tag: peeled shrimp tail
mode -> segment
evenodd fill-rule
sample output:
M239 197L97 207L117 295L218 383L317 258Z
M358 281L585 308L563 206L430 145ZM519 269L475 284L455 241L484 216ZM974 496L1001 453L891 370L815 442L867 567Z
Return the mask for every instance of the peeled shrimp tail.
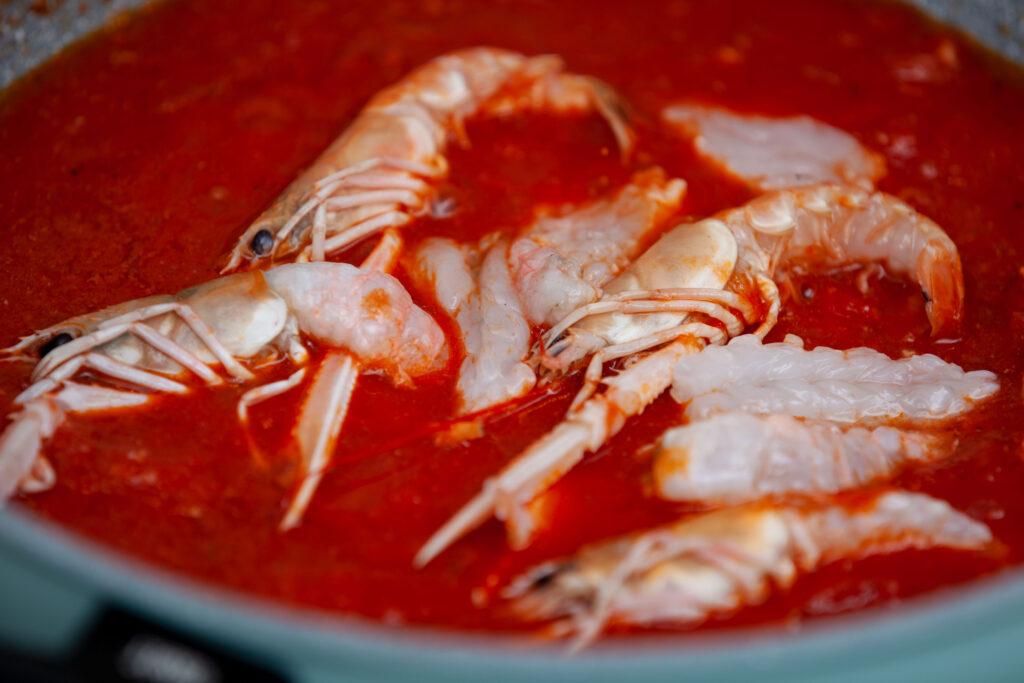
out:
M681 358L675 365L672 396L683 405L690 424L665 432L655 463L655 478L660 494L669 499L735 503L791 493L817 494L838 492L890 476L908 461L931 461L949 454L953 447L943 430L952 421L998 391L999 385L991 371L965 371L930 354L893 360L869 348L842 351L821 347L808 351L792 343L764 344L753 335L744 335L721 347L710 347L690 358Z
M944 501L925 495L893 490L881 495L871 505L850 510L837 506L824 506L810 511L790 512L790 523L805 533L813 545L802 547L801 566L808 571L823 563L840 559L913 548L943 547L966 550L982 548L994 540L987 526L957 511Z
M459 368L456 387L458 415L464 415L484 411L522 396L532 388L536 381L535 373L524 361L529 352L531 333L510 278L507 260L508 245L504 239L493 240L487 236L481 243L493 242L484 254L470 244L461 246L446 238L429 238L417 249L415 263L416 277L421 287L431 292L440 305L454 320L466 354Z
M739 114L725 109L692 103L679 103L662 110L662 120L676 131L693 139L694 147L701 156L719 165L758 191L796 187L825 182L845 182L869 190L873 189L874 183L886 173L886 164L883 156L863 146L851 135L807 116L776 118Z
M941 433L916 432L887 426L871 428L855 427L846 431L827 421L797 419L784 415L756 416L743 413L725 413L681 427L670 429L660 439L654 462L654 478L659 496L669 500L733 504L789 494L831 494L861 486L891 476L905 463L933 461L950 453L952 439Z
M801 418L824 419L847 424L869 421L907 420L924 425L934 425L971 410L976 403L995 394L1000 386L994 373L976 370L968 372L933 355L927 354L894 360L873 349L860 348L841 351L821 346L809 351L787 343L764 344L751 334L732 339L728 345L711 347L690 358L682 357L674 366L672 395L678 403L687 403L687 417L700 419L719 412L741 411L764 414L783 414Z

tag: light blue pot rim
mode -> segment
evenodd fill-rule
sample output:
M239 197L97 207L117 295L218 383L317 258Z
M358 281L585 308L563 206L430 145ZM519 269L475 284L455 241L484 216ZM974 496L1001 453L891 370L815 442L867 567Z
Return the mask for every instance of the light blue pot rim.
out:
M823 620L790 631L779 625L671 637L633 637L608 640L574 658L566 656L564 646L518 635L482 635L416 627L396 627L273 603L184 578L124 556L24 512L10 509L0 514L0 551L21 559L35 571L98 593L103 600L289 673L309 669L343 671L354 680L454 680L458 679L583 681L639 679L650 680L783 681L906 680L906 674L922 680L1019 680L1024 670L1024 572L1013 569L968 585L942 590L890 608L878 608Z
M818 621L791 632L780 626L659 638L636 637L608 640L574 658L565 657L563 645L545 644L522 636L484 635L422 628L390 627L378 623L288 607L189 580L116 553L18 509L0 510L0 558L53 588L53 600L80 593L94 615L106 603L120 607L272 667L297 680L423 681L486 680L490 683L527 680L590 681L656 680L777 683L870 681L877 683L918 680L934 683L961 681L1024 681L1024 569L1014 569L968 585L947 589L901 604ZM143 4L147 0L110 0L60 4L52 16L41 17L28 10L29 0L16 0L12 13L20 10L24 23L0 39L0 86L5 85L70 41L96 28L118 11ZM911 0L930 13L965 29L1005 56L1024 65L1024 5L1017 0ZM51 618L41 610L39 614L0 614L0 621ZM17 583L0 584L0 592L28 590ZM34 593L21 603L33 605Z

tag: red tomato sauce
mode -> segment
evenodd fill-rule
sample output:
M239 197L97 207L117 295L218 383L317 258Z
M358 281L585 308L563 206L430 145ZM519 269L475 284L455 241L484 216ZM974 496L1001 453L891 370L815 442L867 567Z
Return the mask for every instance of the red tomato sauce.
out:
M416 222L405 235L447 234L466 239L528 222L536 205L582 201L618 187L634 169L656 164L690 183L683 215L702 216L747 200L747 189L697 160L690 146L657 123L661 107L684 97L772 115L807 114L850 132L886 158L889 171L879 188L904 199L944 227L961 250L966 286L966 319L961 340L941 344L931 338L919 289L893 277L872 278L866 296L858 291L852 270L799 277L771 340L793 331L813 345L873 347L891 355L930 352L970 369L992 369L1004 386L997 397L951 427L959 440L953 457L902 472L895 484L937 496L990 526L999 542L993 552L914 551L827 566L766 603L707 626L792 621L885 603L987 575L1024 561L1024 479L1020 399L1024 335L1024 81L1021 74L904 7L866 2L783 0L772 2L653 0L624 6L612 0L476 2L385 0L326 3L292 0L175 0L126 17L19 82L0 98L0 227L0 343L104 305L210 280L236 237L351 120L370 95L434 56L459 47L484 44L563 56L573 72L595 75L616 87L631 104L640 150L628 167L621 164L610 132L598 117L527 116L469 123L470 149L452 148L447 192L460 209L452 219ZM203 580L274 599L399 623L491 630L531 628L504 611L497 592L509 578L537 562L576 551L582 544L662 523L695 508L660 502L651 493L651 443L681 411L665 396L545 494L551 521L528 551L509 553L500 524L488 522L419 572L410 565L417 548L498 468L561 419L572 392L538 392L488 422L484 437L465 443L441 445L434 438L453 412L452 382L441 378L398 390L372 374L360 380L336 455L300 527L282 535L277 527L296 477L295 451L288 441L301 390L267 401L253 410L258 457L251 455L235 416L237 389L199 390L186 397L161 398L135 412L71 418L45 448L59 479L52 491L17 498L17 504L119 550ZM0 400L4 406L27 384L27 367L1 363Z

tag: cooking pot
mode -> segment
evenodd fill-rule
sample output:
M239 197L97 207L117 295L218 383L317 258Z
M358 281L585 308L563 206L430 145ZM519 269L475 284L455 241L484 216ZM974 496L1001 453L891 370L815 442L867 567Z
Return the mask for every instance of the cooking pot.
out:
M0 677L32 681L117 680L180 683L213 683L219 681L441 681L486 679L492 683L527 680L588 681L652 680L781 683L854 681L1021 681L1024 674L1024 573L1019 570L920 598L892 610L881 608L834 618L793 633L777 626L667 638L639 637L605 643L580 657L565 657L562 644L543 644L524 636L471 634L397 627L285 606L191 581L113 552L13 507L0 513ZM100 27L118 13L143 3L139 0L112 0L54 4L48 13L39 12L39 3L26 0L5 5L0 49L0 87L4 87L70 42ZM925 11L966 31L1004 56L1024 65L1024 4L1018 0L915 0Z

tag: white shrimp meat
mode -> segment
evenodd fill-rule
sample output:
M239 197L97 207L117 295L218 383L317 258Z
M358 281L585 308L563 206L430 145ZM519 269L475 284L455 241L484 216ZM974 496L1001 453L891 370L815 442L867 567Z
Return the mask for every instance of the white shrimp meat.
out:
M694 147L701 156L719 165L758 191L797 187L823 182L837 182L853 184L870 191L886 171L885 159L878 153L865 148L852 135L807 116L777 118L735 113L725 109L694 104L675 104L662 111L662 118L672 128L693 139Z
M732 339L727 346L705 348L701 353L680 358L673 371L672 397L679 403L689 403L685 413L692 420L704 418L714 413L741 411L764 414L781 414L851 424L867 420L888 421L899 419L927 422L946 419L970 410L977 402L993 395L1000 387L995 375L987 371L966 371L929 353L893 360L873 349L859 348L843 351L821 347L808 351L788 343L763 344L751 334Z
M785 415L756 416L745 413L724 413L687 425L670 429L662 435L654 460L654 479L658 495L669 500L735 504L772 496L831 494L865 485L890 476L906 463L932 460L948 454L951 438L940 434L900 429L890 426L841 428L830 422L818 420L801 420Z
M524 362L529 350L531 332L512 284L507 261L508 243L500 239L486 250L479 265L474 263L482 258L473 247L459 245L447 238L430 238L417 250L415 263L419 278L426 281L441 306L455 321L462 337L465 357L459 369L456 389L458 397L458 413L462 415L478 412L514 399L528 392L536 382L535 372Z

